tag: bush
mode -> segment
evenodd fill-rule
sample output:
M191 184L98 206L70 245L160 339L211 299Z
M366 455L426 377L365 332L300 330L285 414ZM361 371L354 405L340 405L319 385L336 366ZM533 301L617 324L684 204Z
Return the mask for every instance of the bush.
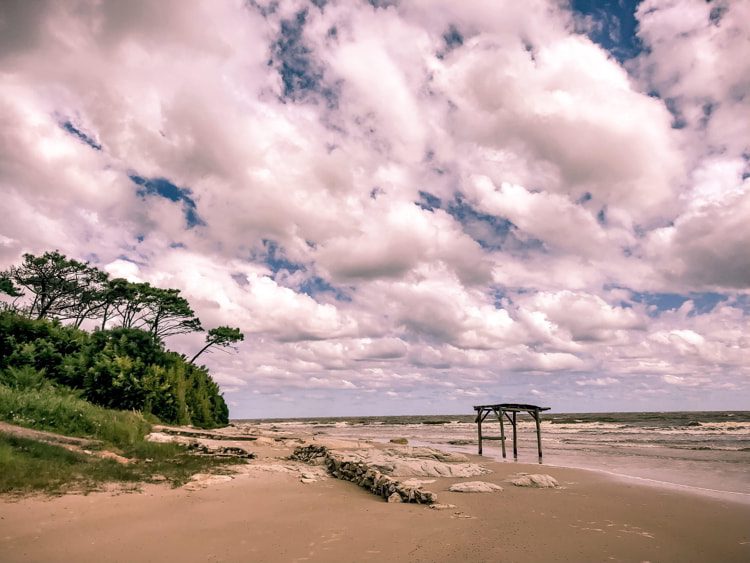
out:
M68 386L81 391L81 397L97 405L115 409L135 410L155 416L166 423L191 424L202 427L213 427L228 424L228 409L218 387L205 368L192 365L181 355L167 350L148 333L138 329L120 328L87 332L46 320L31 320L9 311L0 312L0 375L0 381L10 388L27 387L41 389L43 380Z

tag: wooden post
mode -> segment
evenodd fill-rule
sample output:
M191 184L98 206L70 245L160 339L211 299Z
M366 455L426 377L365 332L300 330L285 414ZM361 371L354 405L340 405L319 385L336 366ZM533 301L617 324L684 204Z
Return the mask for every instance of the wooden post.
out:
M534 417L536 422L536 426L538 449L538 454L539 464L542 464L542 445L541 440L540 417L540 411L536 408L534 412Z
M503 422L504 411L501 409L499 412L498 416L500 424L501 437L500 440L501 440L502 458L506 458L505 434L504 429L504 420Z
M512 417L513 433L513 450L514 460L518 461L517 460L518 455L517 452L517 442L516 411L513 411Z
M478 455L482 455L483 440L482 439L482 427L481 429L482 421L482 411L477 409L477 421L478 427L477 425L478 433Z

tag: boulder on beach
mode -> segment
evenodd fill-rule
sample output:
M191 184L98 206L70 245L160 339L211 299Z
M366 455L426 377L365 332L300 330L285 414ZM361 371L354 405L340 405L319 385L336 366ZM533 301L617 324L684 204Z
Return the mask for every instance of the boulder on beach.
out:
M387 502L390 503L402 503L403 501L402 497L401 496L398 492L393 492L389 497L388 495Z
M455 452L447 452L428 447L410 447L412 448L387 449L385 453L396 456L432 460L449 463L464 463L469 461L469 458L463 454Z
M400 437L398 438L394 438L390 439L390 443L402 445L407 445L408 443L408 439L406 438Z
M375 457L369 461L371 465L384 473L397 477L470 477L484 474L490 472L478 464L464 463L449 463L426 459L415 459L386 457L380 458Z
M546 474L520 474L517 478L509 480L513 485L521 487L540 488L559 488L559 484L555 478Z
M449 488L449 491L453 492L470 493L488 493L503 490L501 486L492 483L479 481L456 483Z

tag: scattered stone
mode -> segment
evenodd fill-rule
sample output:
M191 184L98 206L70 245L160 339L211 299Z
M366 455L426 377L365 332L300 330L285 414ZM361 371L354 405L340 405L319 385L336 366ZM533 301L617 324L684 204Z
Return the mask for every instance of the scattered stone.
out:
M312 445L297 447L289 457L290 460L301 461L307 463L313 463L320 459L324 463L329 451L325 446L313 444Z
M456 508L456 505L452 504L446 504L437 503L429 505L431 506L428 507L435 510L443 510Z
M521 487L542 488L559 488L559 484L555 478L546 474L519 474L519 477L511 480L510 481L513 485Z
M318 464L322 458L329 474L339 479L350 481L388 500L393 498L395 502L394 494L398 495L401 502L428 504L436 503L437 497L434 493L422 489L420 485L402 483L387 471L372 463L368 453L356 452L334 452L323 446L313 444L296 448L290 458L296 461L302 461L312 464Z
M489 493L504 490L497 484L480 481L469 482L457 483L451 486L448 490L452 492L471 493Z
M397 492L393 492L389 497L388 495L387 502L390 503L402 503L403 501L401 495Z
M229 425L229 427L218 430L208 430L189 427L175 427L159 425L155 425L152 427L155 433L198 439L217 440L244 441L255 441L256 437L248 435L244 432L236 430L236 426Z
M227 457L245 459L251 459L255 458L255 454L241 447L231 446L219 446L208 443L196 442L188 444L188 449L196 453L204 455L208 455L216 457Z
M408 443L408 439L406 438L394 438L390 439L390 443L392 443L402 445L407 445Z

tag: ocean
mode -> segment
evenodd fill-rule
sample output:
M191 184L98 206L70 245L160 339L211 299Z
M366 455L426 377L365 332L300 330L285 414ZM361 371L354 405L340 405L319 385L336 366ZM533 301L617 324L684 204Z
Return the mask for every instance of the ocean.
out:
M648 484L679 488L701 494L750 502L750 411L736 412L675 412L542 414L542 441L545 465L572 467L599 471ZM477 433L473 415L434 415L430 416L406 416L241 420L232 421L260 425L267 429L310 432L333 437L388 443L393 438L407 438L409 445L424 445L446 450L477 454ZM519 414L518 433L518 462L537 463L535 426L532 418ZM483 424L483 455L501 461L499 422L489 416ZM513 463L510 425L506 424L507 463Z

